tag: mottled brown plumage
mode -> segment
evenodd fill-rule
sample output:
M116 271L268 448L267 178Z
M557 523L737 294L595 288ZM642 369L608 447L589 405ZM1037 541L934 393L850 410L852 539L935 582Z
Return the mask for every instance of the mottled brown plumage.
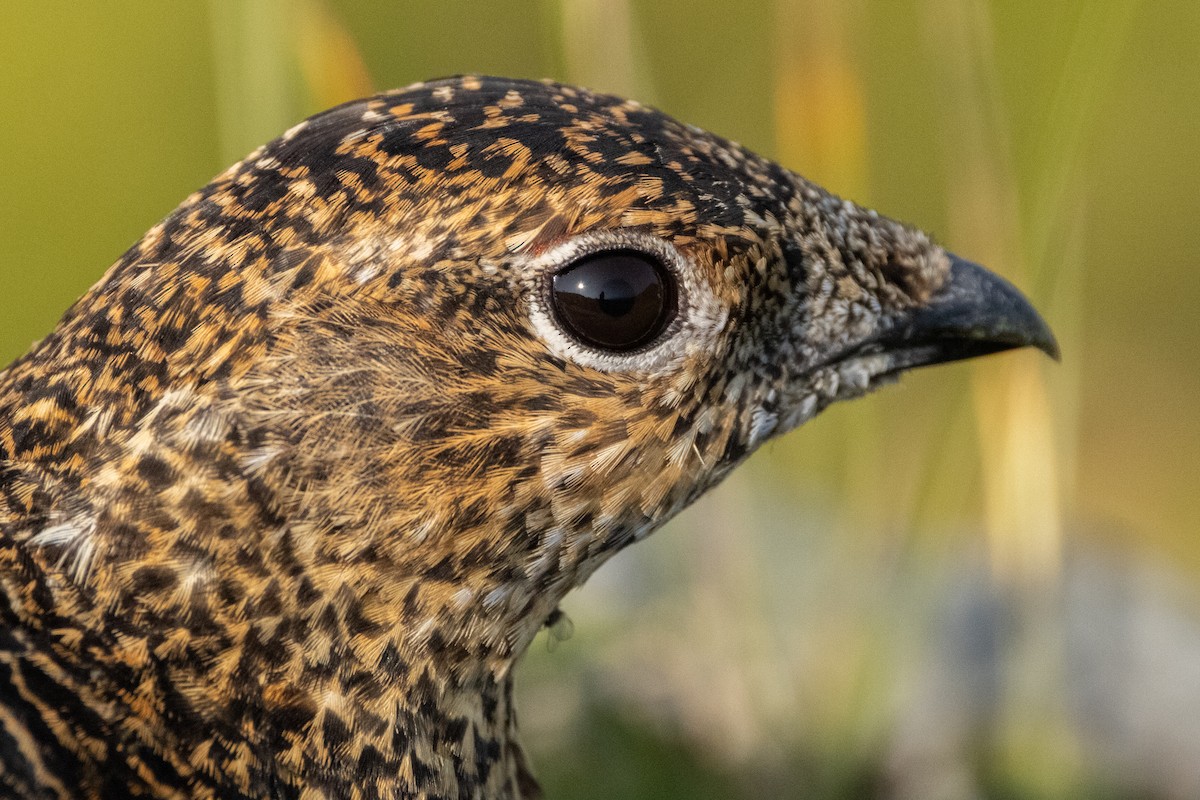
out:
M1032 343L1052 351L1050 333L1010 286L943 251L921 233L832 196L771 162L638 104L555 84L472 77L438 81L344 105L302 123L216 178L137 243L34 349L0 376L0 795L37 797L522 798L538 793L517 740L511 693L513 665L565 594L620 548L645 536L720 479L766 439L795 427L833 401L859 395L908 367ZM583 255L616 250L642 253L677 290L666 327L646 345L613 353L565 330L547 281Z

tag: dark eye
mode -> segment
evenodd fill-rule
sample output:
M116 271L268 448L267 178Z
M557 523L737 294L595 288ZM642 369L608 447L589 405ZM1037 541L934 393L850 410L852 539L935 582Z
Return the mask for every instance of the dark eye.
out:
M611 250L585 256L552 276L550 298L554 313L565 330L583 343L593 347L612 351L627 352L649 344L664 331L676 313L677 292L673 276L656 258L635 250Z

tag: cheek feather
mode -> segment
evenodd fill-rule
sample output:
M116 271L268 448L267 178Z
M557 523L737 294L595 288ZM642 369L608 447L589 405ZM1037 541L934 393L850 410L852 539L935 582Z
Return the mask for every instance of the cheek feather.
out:
M751 426L749 434L749 447L756 447L768 438L775 430L778 424L779 418L777 413L769 411L762 407L756 407L751 414Z

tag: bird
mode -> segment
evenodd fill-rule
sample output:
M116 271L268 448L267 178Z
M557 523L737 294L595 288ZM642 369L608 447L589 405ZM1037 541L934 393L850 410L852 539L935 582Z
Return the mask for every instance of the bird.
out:
M743 147L636 102L558 83L470 75L425 82L345 104L302 121L194 193L123 255L40 342L0 374L0 796L28 798L536 798L540 791L516 728L513 667L566 595L614 554L656 530L768 441L798 427L832 403L861 396L911 369L1030 345L1058 358L1051 328L1011 283L939 246L929 235L837 196Z

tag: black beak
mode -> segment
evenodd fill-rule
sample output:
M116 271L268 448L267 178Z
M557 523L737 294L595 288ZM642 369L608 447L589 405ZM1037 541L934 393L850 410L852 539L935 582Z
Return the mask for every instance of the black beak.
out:
M951 267L948 279L927 304L906 311L896 316L873 341L894 358L889 372L974 357L1026 346L1036 347L1058 361L1060 354L1059 347L1048 325L1020 292L1006 280L971 262L950 255Z

